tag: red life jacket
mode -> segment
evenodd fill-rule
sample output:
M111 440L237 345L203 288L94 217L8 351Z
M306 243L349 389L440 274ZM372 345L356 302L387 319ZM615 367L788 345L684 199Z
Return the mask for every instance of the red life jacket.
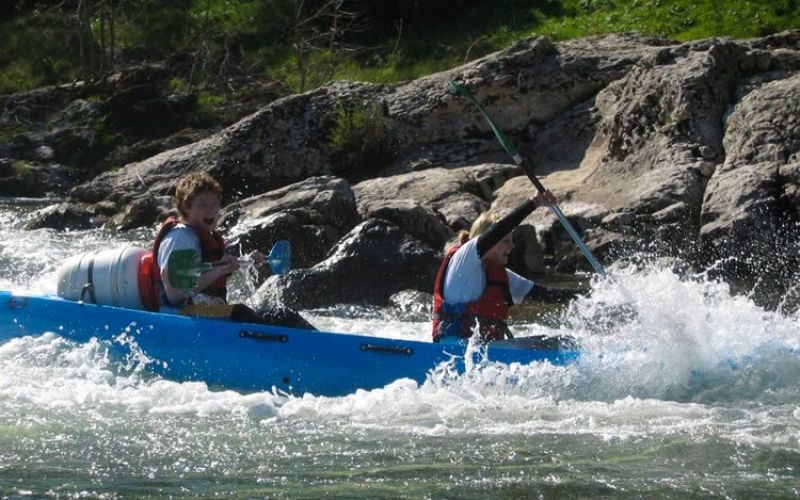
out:
M165 220L158 232L154 242L153 249L142 256L139 267L138 281L141 300L146 309L152 311L158 311L160 306L160 297L163 286L160 268L157 261L158 250L163 239L181 221L177 218L172 216ZM224 256L225 242L221 235L215 231L209 231L185 224L199 236L202 254L201 259L205 262L217 262ZM226 277L222 275L203 291L204 294L226 298Z
M511 295L505 266L495 264L484 259L483 263L486 274L486 286L482 295L476 301L463 304L448 304L443 296L444 280L449 263L460 246L455 246L449 249L441 265L436 278L433 295L433 340L438 341L444 336L457 336L463 338L469 338L477 321L480 325L480 335L484 342L503 339L510 333L507 324L509 306L513 303Z

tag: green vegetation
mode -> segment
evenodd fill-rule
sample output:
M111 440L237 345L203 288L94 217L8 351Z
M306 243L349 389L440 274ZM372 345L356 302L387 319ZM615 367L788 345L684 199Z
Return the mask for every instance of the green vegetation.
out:
M16 176L17 175L24 175L32 170L31 164L26 161L22 160L14 160L12 163L12 168Z
M383 83L406 80L453 67L509 45L515 40L540 33L558 40L611 32L632 31L684 41L717 36L748 38L800 27L800 0L432 0L420 1L316 0L92 0L51 2L40 0L9 0L0 10L0 48L0 94L79 79L99 78L134 57L155 60L184 55L174 68L183 88L211 87L230 72L283 80L294 91L308 90L333 79L350 79Z
M378 145L386 142L388 137L388 131L390 127L389 119L378 104L372 103L364 107L353 107L337 104L335 114L336 120L330 138L331 145L347 150L354 150L359 151L367 149L372 145Z
M363 171L367 171L376 164L381 164L390 158L392 154L391 121L387 114L379 103L373 103L363 106L354 106L337 103L335 110L335 120L330 137L330 144L343 152L347 152L349 157L344 160L345 166L357 175Z
M43 13L15 18L0 24L0 93L8 93L18 90L34 88L43 84L68 81L78 74L73 56L67 48L71 43L69 26L54 13Z
M564 2L566 16L548 18L536 31L560 39L611 32L640 32L646 34L663 36L682 41L721 36L744 38L761 36L789 29L800 28L800 3L795 0L636 0L629 1L614 0L570 0Z
M0 143L9 142L13 137L26 131L26 127L18 123L11 122L13 123L0 123Z

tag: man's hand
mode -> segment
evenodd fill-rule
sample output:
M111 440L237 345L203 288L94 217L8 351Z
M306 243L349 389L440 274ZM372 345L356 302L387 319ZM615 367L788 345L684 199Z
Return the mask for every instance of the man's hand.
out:
M223 275L228 275L233 273L238 270L240 266L238 258L230 255L225 254L220 260L220 264L215 265L213 270L217 270Z

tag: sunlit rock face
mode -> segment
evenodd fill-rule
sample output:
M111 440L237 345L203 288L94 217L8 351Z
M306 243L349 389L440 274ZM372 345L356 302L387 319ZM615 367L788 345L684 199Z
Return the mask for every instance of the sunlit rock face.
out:
M275 100L219 132L112 170L74 187L64 203L80 207L71 211L70 224L79 227L81 214L95 225L105 223L124 228L157 224L167 209L163 202L179 176L192 170L206 170L223 182L227 204L266 195L273 207L258 231L237 230L236 239L255 242L259 235L296 239L302 267L309 269L330 258L328 252L362 221L380 220L414 242L415 251L437 262L446 243L485 210L509 210L536 192L525 174L507 155L474 105L449 90L448 82L455 79L471 90L518 149L525 165L560 199L560 207L598 258L607 264L647 251L713 267L720 275L748 287L758 279L766 304L792 281L799 251L773 252L775 245L790 249L797 247L800 131L799 108L800 34L788 32L752 40L714 39L685 43L630 34L599 36L558 43L539 37L519 41L509 48L457 68L398 85L336 82L315 90ZM519 229L511 267L525 275L592 269L549 210L536 210ZM328 179L340 188L300 187L310 178ZM35 227L57 227L59 218L44 213ZM71 117L91 112L93 108L73 104ZM308 206L297 207L298 191L306 192ZM58 152L39 147L39 159ZM385 301L382 291L373 300Z

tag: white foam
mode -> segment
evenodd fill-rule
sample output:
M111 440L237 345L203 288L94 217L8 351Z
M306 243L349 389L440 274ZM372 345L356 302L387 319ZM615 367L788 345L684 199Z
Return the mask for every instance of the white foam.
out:
M277 401L283 401L283 397L270 393L242 394L232 391L213 391L203 382L174 382L147 375L141 364L130 365L129 360L115 360L110 357L107 343L95 340L82 344L70 342L52 333L39 336L30 336L12 340L0 345L0 362L2 376L0 380L0 400L5 404L22 404L31 403L40 409L69 410L77 412L92 411L106 407L147 414L199 415L233 414L257 416L270 416L275 413Z
M639 268L611 269L612 280L594 280L592 294L573 303L555 328L532 322L515 325L517 335L565 334L576 337L583 352L578 363L568 366L477 363L461 376L445 366L438 367L424 384L402 379L382 388L334 398L307 395L288 397L266 392L250 394L216 390L200 382L175 382L156 378L147 369L147 356L114 359L103 342L71 343L51 334L12 340L0 346L0 407L42 411L63 410L80 414L105 412L200 418L233 415L270 423L285 421L336 422L371 428L398 428L408 432L433 436L452 433L533 432L572 433L589 432L621 438L643 432L669 432L669 428L709 428L721 419L736 418L747 421L773 417L749 409L767 402L790 408L776 417L798 421L796 407L800 399L800 315L787 316L763 310L746 297L734 295L726 285L700 276L681 277L668 266L653 265ZM63 233L46 230L23 231L18 224L0 221L9 234L0 245L0 265L6 271L0 281L0 288L51 294L56 268L68 256L123 243L147 245L143 234L116 236L97 230ZM311 320L324 330L425 341L430 338L430 324L423 318L408 318L384 309L350 311L344 306L335 315L311 311ZM742 402L735 418L714 406Z

